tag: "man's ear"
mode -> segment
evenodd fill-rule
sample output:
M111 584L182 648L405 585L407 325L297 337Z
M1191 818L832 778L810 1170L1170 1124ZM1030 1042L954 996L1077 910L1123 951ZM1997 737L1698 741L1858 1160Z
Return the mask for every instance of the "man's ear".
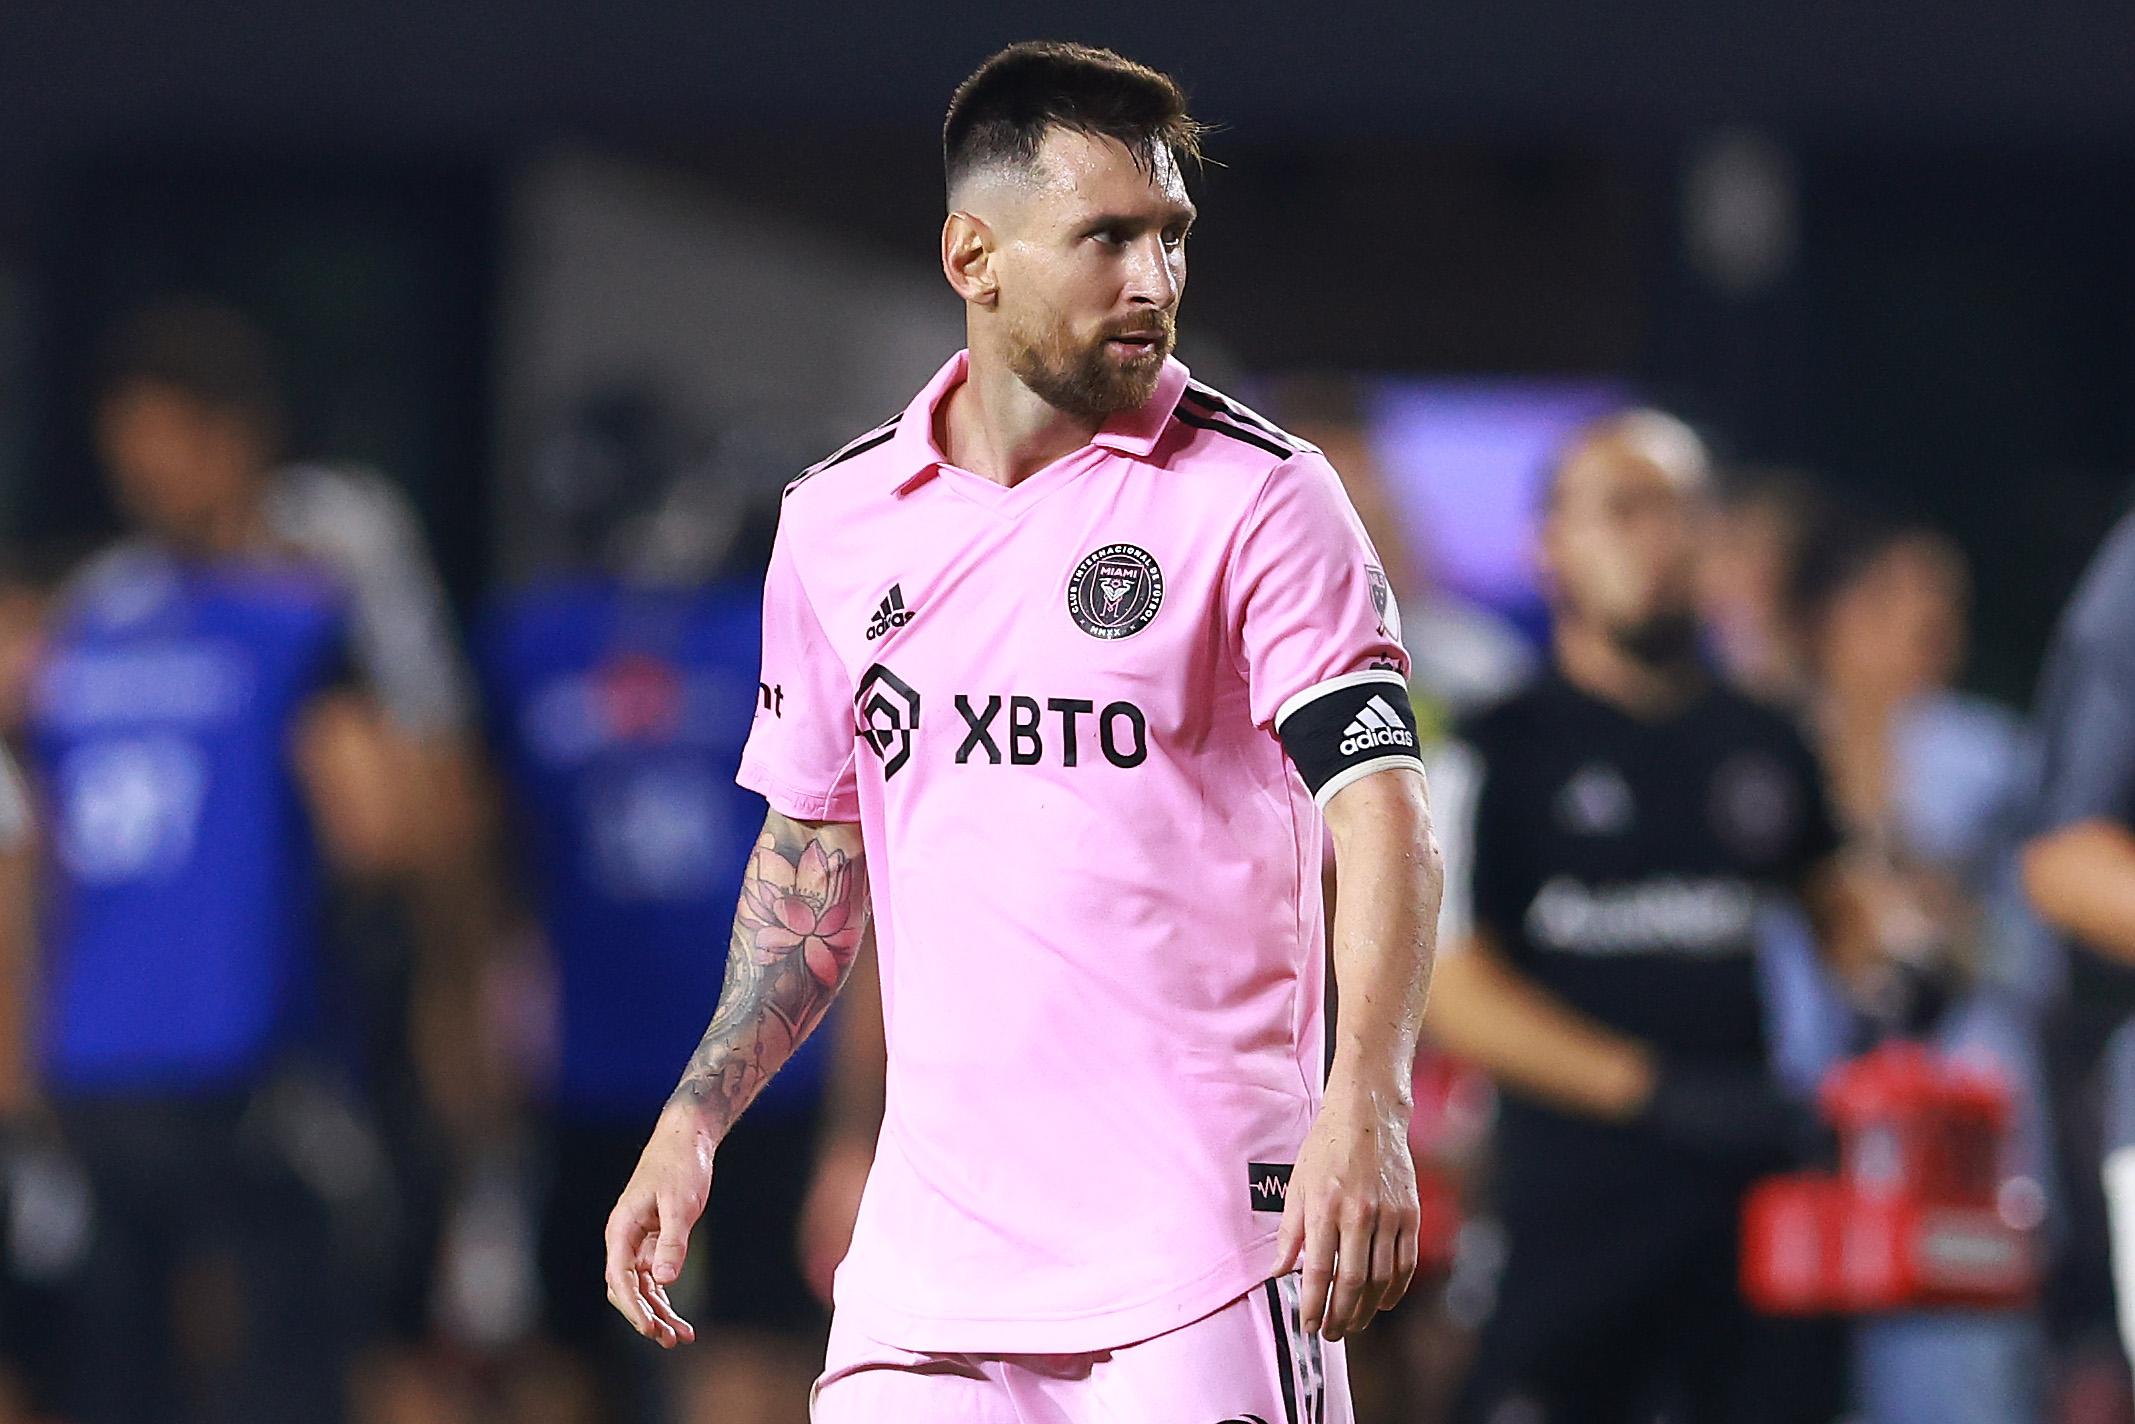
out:
M964 301L984 306L996 305L1000 287L994 268L996 245L995 235L989 224L968 212L956 210L946 218L942 235L942 262L945 275L950 285Z

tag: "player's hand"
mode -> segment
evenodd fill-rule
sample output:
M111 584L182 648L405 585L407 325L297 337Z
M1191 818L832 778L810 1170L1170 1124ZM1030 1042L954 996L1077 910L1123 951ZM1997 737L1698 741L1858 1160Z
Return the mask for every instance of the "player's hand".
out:
M1277 1240L1276 1277L1302 1267L1302 1325L1332 1341L1365 1327L1377 1312L1396 1304L1407 1291L1418 1262L1420 1214L1414 1168L1407 1141L1409 1108L1396 1094L1336 1091L1332 1086L1293 1168Z
M704 1207L710 1190L716 1141L693 1109L672 1104L662 1115L632 1177L612 1211L605 1230L607 1298L638 1332L666 1348L694 1340L694 1329L673 1308L666 1291L680 1277L686 1258L690 1233Z
M1810 1105L1782 1093L1761 1064L1704 1064L1662 1061L1651 1096L1633 1121L1660 1141L1719 1166L1741 1171L1780 1170L1816 1158L1825 1130Z

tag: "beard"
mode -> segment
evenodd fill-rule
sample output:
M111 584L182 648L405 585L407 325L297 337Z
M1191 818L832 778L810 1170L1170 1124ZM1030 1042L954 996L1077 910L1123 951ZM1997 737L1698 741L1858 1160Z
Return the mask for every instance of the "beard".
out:
M1700 625L1694 610L1682 609L1657 612L1637 623L1612 629L1611 638L1620 649L1648 667L1658 670L1677 668L1694 660L1697 654Z
M1165 310L1110 324L1089 342L1078 345L1062 326L1038 333L1016 332L1008 366L1027 388L1051 406L1067 414L1100 421L1118 412L1139 408L1151 397L1175 342L1175 317ZM1128 357L1108 344L1113 337L1146 334L1156 339L1139 352Z

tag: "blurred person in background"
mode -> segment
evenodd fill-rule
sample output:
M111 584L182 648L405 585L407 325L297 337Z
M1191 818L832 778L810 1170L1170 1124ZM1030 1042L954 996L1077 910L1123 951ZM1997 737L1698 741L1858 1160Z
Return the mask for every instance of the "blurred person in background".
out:
M2125 1365L2107 1379L2099 1348L2117 1326L2126 1355L2135 1355L2135 516L2126 516L2109 534L2065 609L2046 659L2036 710L2041 753L2039 785L2022 862L2023 881L2035 909L2068 945L2065 995L2047 1029L2068 1233L2048 1303L2072 1389L2101 1397L2116 1392L2120 1418L2128 1417Z
M1716 667L1740 692L1778 707L1798 707L1806 695L1808 678L1792 581L1812 531L1819 524L1827 498L1811 476L1786 468L1747 467L1728 470L1717 484L1715 508L1699 569L1700 610Z
M2050 1155L2037 1019L2051 990L2037 927L2023 907L2013 856L2032 773L2024 726L2011 712L1954 689L1968 643L1969 577L1962 550L1935 530L1857 509L1837 509L1816 522L1789 581L1804 657L1806 722L1826 770L1831 804L1846 841L1847 874L1879 946L1879 974L1853 987L1868 1011L1864 1029L1906 1034L1993 1073L2011 1092L2017 1119L2002 1162L2004 1208L2032 1226L2042 1221ZM2024 1310L1937 1310L1869 1317L1855 1323L1857 1408L1866 1424L2029 1424L2044 1404L2045 1346L2036 1315Z
M1275 383L1276 411L1289 430L1320 448L1334 467L1378 554L1400 615L1400 635L1412 662L1411 692L1425 731L1439 736L1451 722L1501 700L1532 679L1538 669L1532 646L1509 620L1440 586L1414 547L1396 489L1389 484L1374 450L1357 380L1335 376L1293 377Z
M1786 719L1713 682L1698 656L1695 575L1710 478L1703 444L1672 416L1640 409L1597 421L1573 439L1553 474L1541 514L1539 555L1554 618L1553 667L1535 686L1470 721L1432 770L1448 826L1447 944L1426 1020L1436 1041L1492 1072L1501 1090L1493 1189L1510 1247L1462 1411L1477 1424L1644 1424L1662 1411L1676 1421L1830 1420L1842 1405L1837 1333L1756 1318L1737 1289L1740 1199L1757 1175L1793 1164L1815 1137L1807 1105L1786 1096L1770 1075L1755 961L1759 902L1798 895L1827 927L1847 918L1835 862L1838 848L1814 759Z
M0 1258L0 1420L55 1418L67 1395L66 1278L85 1244L90 1195L80 1168L51 1129L37 1086L36 1042L30 1014L10 1008L0 1018L0 1163L0 1210L5 1210L5 1253ZM20 761L32 675L43 658L45 620L54 590L88 552L68 540L33 549L10 549L0 560L0 998L10 1005L33 1004L37 996L36 917L39 855L37 825Z
M494 741L513 794L524 893L536 913L560 986L560 1059L546 1101L551 1183L540 1228L545 1331L584 1366L579 1417L631 1424L669 1418L725 1424L801 1421L828 1314L801 1274L797 1230L813 1167L829 1031L810 1037L720 1146L721 1209L699 1224L695 1272L680 1291L709 1322L679 1379L660 1369L662 1353L609 1309L600 1292L602 1226L702 1029L703 1005L717 999L725 967L707 939L735 902L766 803L734 782L755 712L778 705L784 690L760 684L762 558L769 526L750 499L765 483L713 461L675 474L657 408L641 398L591 400L545 458L541 488L571 531L578 567L496 598L478 643Z
M61 1406L65 1389L63 1296L55 1281L79 1250L86 1198L75 1164L58 1151L43 1123L35 1060L36 1044L28 1014L17 1007L0 1007L0 1183L4 1183L5 1251L0 1256L0 1419L9 1422L49 1417ZM30 797L12 745L0 741L0 1006L20 1006L36 1002L36 880L39 860Z
M382 1189L386 1166L354 1100L346 998L320 949L323 882L330 873L373 880L393 875L416 836L378 698L355 650L348 592L333 570L279 536L269 510L283 417L271 356L256 330L232 312L188 303L146 313L114 342L96 410L96 440L130 533L75 577L58 599L28 697L28 739L46 820L42 944L19 980L38 992L9 1002L12 1041L36 1044L36 1092L87 1169L95 1207L86 1256L74 1279L70 1416L82 1420L339 1419L354 1315L333 1240Z

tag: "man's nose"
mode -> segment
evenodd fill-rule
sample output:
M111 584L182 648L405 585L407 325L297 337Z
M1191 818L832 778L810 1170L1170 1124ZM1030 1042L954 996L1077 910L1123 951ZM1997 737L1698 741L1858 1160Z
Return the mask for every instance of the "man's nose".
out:
M1151 233L1134 244L1128 267L1125 295L1130 304L1166 309L1177 303L1181 284L1181 273L1176 270L1173 253L1166 248L1160 236Z

